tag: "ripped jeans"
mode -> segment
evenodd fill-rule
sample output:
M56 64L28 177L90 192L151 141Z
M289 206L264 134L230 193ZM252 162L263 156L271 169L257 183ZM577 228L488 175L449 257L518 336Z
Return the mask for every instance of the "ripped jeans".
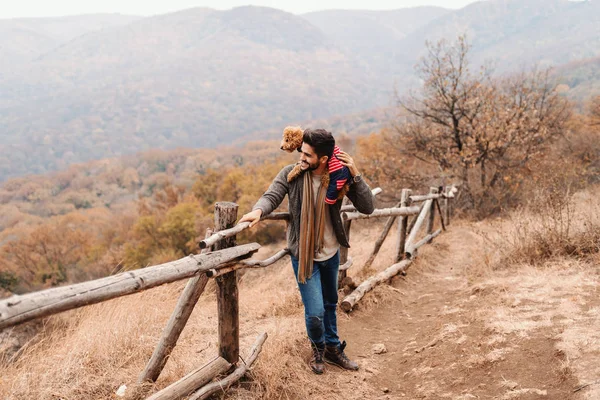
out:
M301 296L305 311L305 318L307 334L312 343L320 346L324 344L331 346L338 346L340 342L337 331L337 323L336 310L338 298L337 290L338 286L339 254L339 250L333 257L327 260L314 262L312 275L304 284L298 283L298 259L292 256L292 265Z

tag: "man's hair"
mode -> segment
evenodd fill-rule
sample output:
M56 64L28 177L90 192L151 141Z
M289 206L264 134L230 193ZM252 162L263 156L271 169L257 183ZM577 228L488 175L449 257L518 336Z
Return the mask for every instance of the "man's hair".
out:
M329 161L333 154L334 149L335 145L335 140L332 134L324 129L305 129L303 136L303 142L311 146L315 151L319 159L323 156L328 156Z

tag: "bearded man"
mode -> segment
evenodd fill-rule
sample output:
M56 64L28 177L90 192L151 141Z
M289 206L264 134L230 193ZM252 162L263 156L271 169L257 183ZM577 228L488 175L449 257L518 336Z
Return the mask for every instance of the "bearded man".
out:
M249 221L251 227L257 224L262 216L270 213L278 207L287 194L290 217L287 230L287 242L291 257L292 263L305 311L305 323L313 354L310 364L312 371L317 374L323 374L325 362L350 370L358 370L358 364L347 357L344 351L347 342L340 342L337 330L337 319L339 252L340 246L350 247L343 225L340 213L342 199L338 199L334 204L328 204L325 200L328 184L328 162L333 155L335 140L331 133L323 129L305 129L300 158L301 173L298 177L287 179L295 165L285 166L278 174L268 189L257 202L252 211L241 217L240 222ZM357 210L362 213L371 214L374 209L372 192L368 185L364 182L352 159L348 154L342 152L336 156L344 166L348 167L351 176L349 188L345 195L350 199Z

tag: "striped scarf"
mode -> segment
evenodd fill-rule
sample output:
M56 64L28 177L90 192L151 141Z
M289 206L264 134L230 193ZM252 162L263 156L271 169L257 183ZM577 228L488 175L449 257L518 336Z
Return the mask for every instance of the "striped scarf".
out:
M325 198L327 189L329 182L329 173L323 174L317 195L316 204L316 208L315 206L313 190L312 173L308 170L303 176L303 186L300 228L299 253L299 262L298 281L306 284L306 280L312 276L314 257L322 250L325 225Z

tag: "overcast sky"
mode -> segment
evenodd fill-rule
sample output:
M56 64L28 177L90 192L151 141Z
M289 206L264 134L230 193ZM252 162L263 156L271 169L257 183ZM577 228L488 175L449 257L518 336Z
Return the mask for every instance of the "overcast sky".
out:
M272 7L295 13L301 13L329 9L368 9L372 10L393 9L426 5L433 5L448 8L460 8L476 0L301 0L169 0L0 0L0 18L42 17L97 13L115 13L141 15L145 16L170 12L195 7L206 7L218 9L228 9L239 6L251 4Z

